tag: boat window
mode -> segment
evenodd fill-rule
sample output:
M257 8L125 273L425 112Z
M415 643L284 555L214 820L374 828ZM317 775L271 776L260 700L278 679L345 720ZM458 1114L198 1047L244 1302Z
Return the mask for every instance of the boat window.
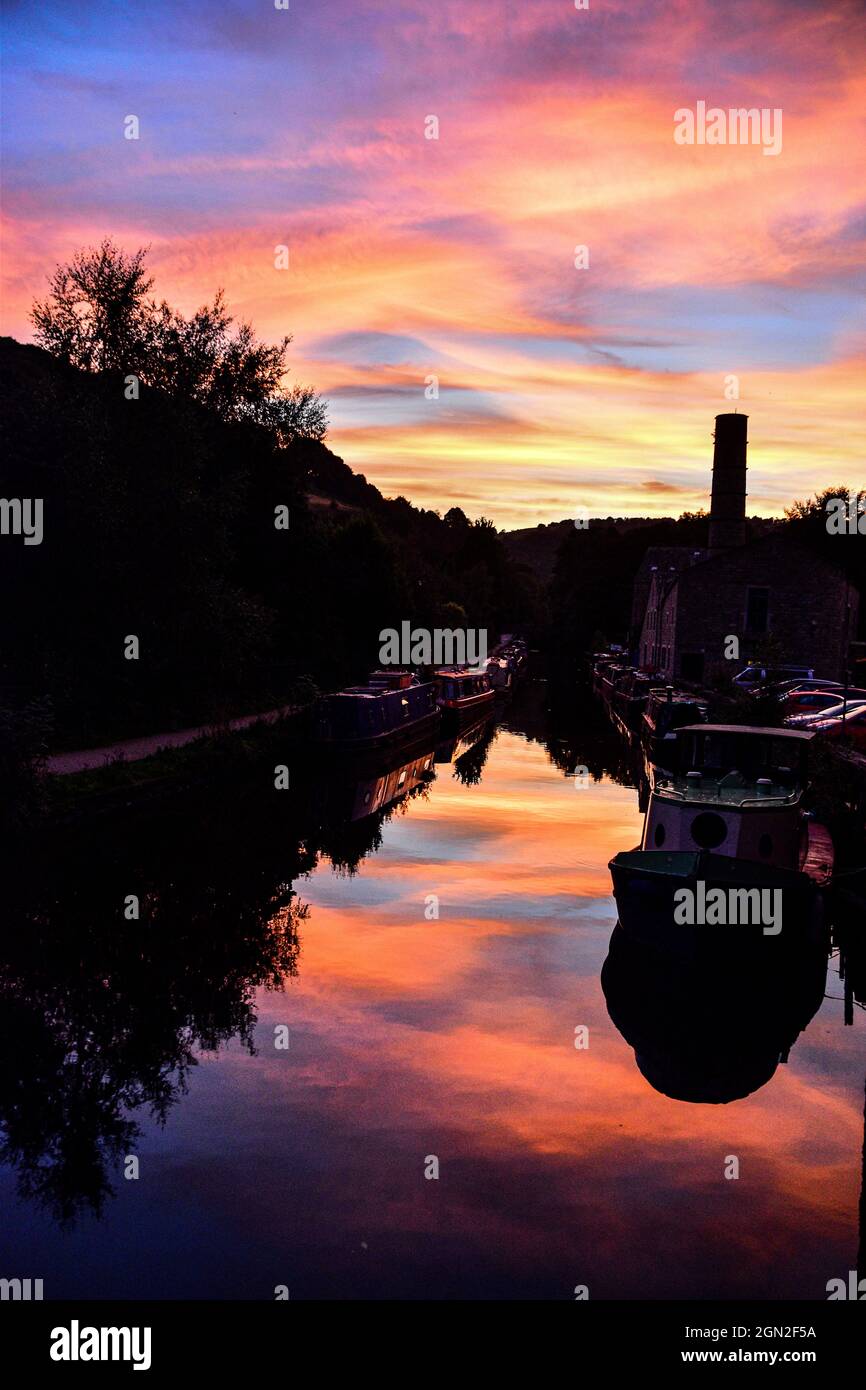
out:
M735 773L746 781L754 781L765 775L789 785L796 784L797 774L790 768L792 749L789 741L780 738L747 736L737 733L711 733L690 734L686 751L688 766L701 769L705 775L722 780Z
M665 826L660 822L656 827L654 835L654 843L659 848L663 847L666 837L666 833Z
M697 815L692 823L691 830L693 840L700 848L709 850L716 848L723 843L727 835L727 827L723 818L714 812L704 812Z

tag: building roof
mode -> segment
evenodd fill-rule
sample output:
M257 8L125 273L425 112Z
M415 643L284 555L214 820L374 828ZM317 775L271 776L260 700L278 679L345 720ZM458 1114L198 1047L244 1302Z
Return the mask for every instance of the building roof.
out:
M666 577L673 579L681 572L694 564L701 563L707 558L708 552L703 548L691 546L651 546L646 551L636 574L633 586L632 625L639 629L643 622L652 581L652 572L655 568ZM671 570L675 571L674 576L669 575Z
M762 550L780 549L798 555L814 569L823 568L842 576L844 572L839 564L830 559L800 536L781 527L768 533L746 541L744 545L722 548L714 553L705 552L698 566L702 571L705 566L716 567L726 564L732 557L748 553L754 554ZM680 572L687 571L690 567L681 565Z

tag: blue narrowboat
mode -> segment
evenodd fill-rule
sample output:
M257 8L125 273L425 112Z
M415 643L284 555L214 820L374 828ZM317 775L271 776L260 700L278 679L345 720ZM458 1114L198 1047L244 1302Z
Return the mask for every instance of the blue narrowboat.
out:
M437 688L433 681L421 683L412 672L400 670L378 670L371 673L366 684L353 686L337 693L321 697L316 703L313 719L313 738L322 746L343 749L364 749L386 746L434 729L440 718L436 702Z

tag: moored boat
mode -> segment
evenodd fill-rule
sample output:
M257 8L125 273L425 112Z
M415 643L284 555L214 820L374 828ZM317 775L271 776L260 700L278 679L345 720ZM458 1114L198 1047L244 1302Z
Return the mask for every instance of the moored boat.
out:
M629 668L620 662L612 662L602 667L600 675L600 693L605 702L610 704L618 680L625 675Z
M651 690L657 685L656 679L647 673L631 668L619 677L614 686L612 693L612 706L624 723L629 731L633 731L637 726L647 705Z
M833 848L829 834L805 809L808 780L807 753L813 734L772 728L700 724L679 729L674 735L670 769L655 773L640 848L615 855L610 864L620 923L640 939L664 945L682 938L689 926L699 925L701 933L734 926L741 942L796 936L808 927L819 908L819 897L832 876Z
M435 670L436 702L443 715L451 719L468 717L477 718L494 703L495 694L487 674L476 669L457 667L444 667Z
M436 702L437 687L433 681L421 682L412 672L399 670L373 671L366 684L351 687L339 692L321 697L316 704L313 717L313 737L320 746L344 750L373 748L415 737L428 730L433 731L441 718Z
M491 652L486 664L486 673L495 694L509 694L528 672L529 653L525 641L506 635Z
M707 706L692 693L677 690L672 686L650 688L645 707L638 721L641 737L648 760L655 765L664 767L673 753L673 746L677 729L689 725L705 722L707 718Z

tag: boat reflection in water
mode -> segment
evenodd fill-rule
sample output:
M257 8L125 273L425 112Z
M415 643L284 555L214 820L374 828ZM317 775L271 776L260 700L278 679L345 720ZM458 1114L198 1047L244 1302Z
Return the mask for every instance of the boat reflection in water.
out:
M453 768L453 774L463 785L476 785L480 780L495 733L495 719L489 712L450 738L441 740L436 747L435 758L436 764L450 764Z
M639 1070L656 1090L676 1100L719 1104L743 1098L765 1085L820 1006L824 993L829 945L825 897L833 860L832 840L805 808L809 797L808 737L774 729L699 724L678 729L671 739L670 771L654 768L640 849L618 853L610 864L619 917L601 977L611 1019L634 1050Z
M313 801L319 810L327 813L328 819L356 822L377 814L416 792L434 777L434 748L429 738L419 746L397 748L377 754L375 770L370 764L353 759L327 778L313 779Z
M803 938L776 960L758 959L745 968L741 953L733 957L724 941L709 942L702 954L651 947L616 924L600 977L610 1019L634 1051L639 1071L656 1091L673 1099L693 1103L723 1104L749 1096L767 1083L818 1010L824 996L828 953L823 935Z
M577 1277L607 1298L823 1297L826 1280L851 1268L862 1143L862 1070L854 1036L836 1033L842 1007L827 999L773 1083L733 1108L671 1101L726 1101L763 1085L821 998L824 956L803 937L773 973L760 973L746 953L734 972L716 950L695 961L614 935L607 868L611 845L641 838L631 761L604 712L527 682L490 723L365 759L273 733L253 748L226 749L207 777L0 843L3 908L0 957L0 1178L5 1240L23 1271L50 1274L47 1298L268 1298L279 1281L302 1299L569 1298ZM761 1159L721 1219L708 1195L707 1165L741 1145ZM862 1026L855 910L844 976L855 1028ZM423 1182L423 1158L433 1149L451 1155L445 1186ZM588 1027L592 1048L575 1052L569 1035L576 1023ZM441 917L427 917L428 895L446 889ZM130 1154L140 1158L142 1183L124 1180ZM289 763L292 786L278 790L272 770ZM828 996L841 996L839 963L831 961ZM859 904L859 882L846 878L844 891ZM141 906L137 917L124 915L130 893Z
M314 748L305 766L293 762L292 795L285 797L256 769L225 782L217 798L211 786L192 786L167 804L49 829L30 847L0 846L0 867L4 884L4 928L0 941L0 1161L14 1173L19 1197L41 1206L63 1228L87 1214L99 1215L118 1193L118 1173L124 1155L135 1151L148 1116L164 1125L202 1055L216 1055L233 1041L253 1056L258 990L281 992L297 973L308 906L292 886L325 858L341 875L352 876L362 861L379 848L387 819L426 788L448 762L460 782L477 783L492 741L493 723L487 718L447 742L381 749L335 762ZM142 906L140 917L119 923L119 910L132 883Z
M451 737L434 740L430 733L396 746L345 756L336 767L330 763L324 776L317 759L306 771L311 802L327 823L360 822L371 816L379 815L425 789L435 778L437 766L453 764L455 777L468 784L479 781L494 730L493 715L487 714Z

